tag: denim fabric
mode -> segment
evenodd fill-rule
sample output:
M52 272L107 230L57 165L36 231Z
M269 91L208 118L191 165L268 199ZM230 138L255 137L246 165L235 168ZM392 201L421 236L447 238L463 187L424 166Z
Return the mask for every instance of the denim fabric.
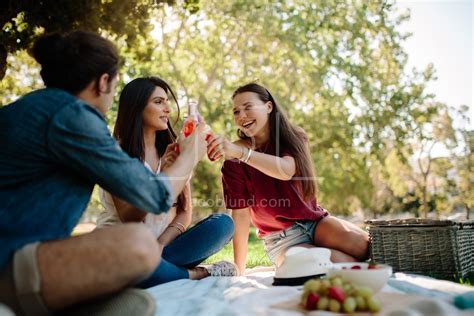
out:
M90 198L94 184L98 184L113 194L140 208L157 214L168 210L172 204L171 188L166 177L155 175L146 169L139 160L131 158L119 148L116 142L111 136L104 119L100 112L64 91L49 88L33 92L6 106L0 108L0 268L2 270L14 251L29 243L63 238L69 236L72 230L79 220Z
M146 288L175 280L189 278L187 268L191 268L196 266L203 261L220 250L231 240L234 230L233 220L227 214L214 214L201 221L179 236L164 248L161 261L158 267L149 278L141 282L138 286L142 288Z
M269 234L263 237L264 243L264 248L270 260L275 264L276 264L278 258L281 258L289 248L301 244L314 244L313 238L317 223L314 221L299 221L301 222L296 222L291 226L284 230Z

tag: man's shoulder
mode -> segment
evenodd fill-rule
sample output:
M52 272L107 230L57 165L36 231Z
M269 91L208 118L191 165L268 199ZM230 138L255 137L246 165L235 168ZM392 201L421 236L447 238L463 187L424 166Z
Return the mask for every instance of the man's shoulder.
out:
M56 121L64 121L64 120L73 122L75 121L79 123L82 120L92 121L96 120L105 122L103 115L95 108L89 105L83 101L65 91L58 89L46 89L37 92L43 97L38 98L44 103L45 109L49 108L53 122Z
M55 88L45 88L30 92L19 99L15 103L25 103L30 104L43 109L44 111L50 110L54 112L58 112L65 109L65 110L93 112L102 116L98 110L64 90Z
M35 102L46 103L51 104L52 102L57 103L73 103L77 101L77 98L69 93L63 90L55 88L45 88L33 91L25 95L17 101L22 102Z
M51 103L55 103L55 106L46 106L50 108L45 109L48 113L49 118L47 123L48 135L53 138L60 137L64 138L72 134L88 135L92 137L106 137L107 142L110 135L104 116L95 108L87 104L81 100L69 94L64 94L60 91L45 92L52 98L60 98L56 100L50 99Z

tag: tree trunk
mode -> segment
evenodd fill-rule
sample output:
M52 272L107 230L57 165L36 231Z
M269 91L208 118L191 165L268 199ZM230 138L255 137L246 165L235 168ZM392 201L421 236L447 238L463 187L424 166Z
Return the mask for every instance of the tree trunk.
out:
M4 45L0 45L0 82L4 77L6 72L7 66L7 58L8 54L6 49Z
M426 184L423 188L422 210L423 217L426 218L427 218L428 211L427 198L427 189Z

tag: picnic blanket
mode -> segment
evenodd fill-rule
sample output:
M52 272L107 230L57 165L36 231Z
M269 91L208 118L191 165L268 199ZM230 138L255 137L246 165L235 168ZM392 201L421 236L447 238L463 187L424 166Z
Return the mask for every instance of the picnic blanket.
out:
M275 316L312 315L338 315L330 312L306 312L298 306L302 287L278 286L272 286L274 272L272 268L265 267L247 270L245 276L237 277L209 277L198 281L190 280L179 280L153 287L147 290L155 299L157 306L156 315L162 316L173 315L203 315L210 316L233 315L268 315ZM451 304L455 295L472 291L473 288L446 281L442 281L423 277L396 273L382 290L380 294L389 306L381 311L379 315L397 316L442 315L457 316L474 315L474 309L462 311Z

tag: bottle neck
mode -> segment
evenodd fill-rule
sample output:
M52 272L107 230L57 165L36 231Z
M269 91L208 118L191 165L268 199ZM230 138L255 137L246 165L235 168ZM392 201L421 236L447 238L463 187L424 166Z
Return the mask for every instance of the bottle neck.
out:
M191 100L188 104L188 115L193 121L198 122L199 120L199 114L197 108L197 103L192 101Z

